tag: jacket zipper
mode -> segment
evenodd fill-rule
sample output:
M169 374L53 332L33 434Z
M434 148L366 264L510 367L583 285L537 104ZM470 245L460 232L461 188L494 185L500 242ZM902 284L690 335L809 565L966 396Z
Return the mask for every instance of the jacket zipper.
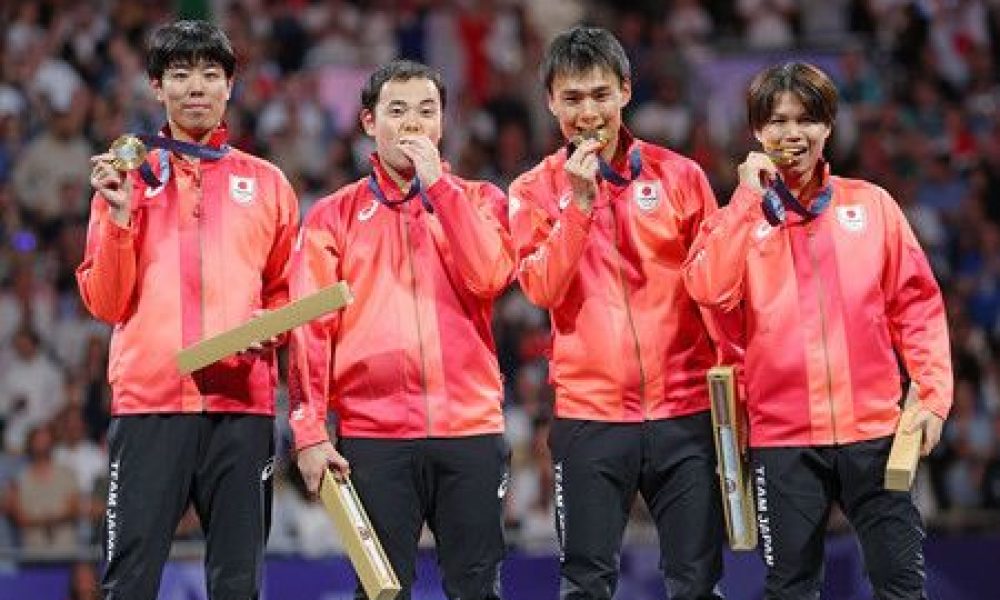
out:
M641 347L634 322L629 300L628 287L624 277L623 266L624 259L620 252L617 216L613 201L609 203L612 221L615 254L617 258L617 270L619 282L622 293L627 319L634 344L640 379L639 388L640 402L644 420L649 418L645 395L645 376L641 352Z
M827 327L825 309L823 282L815 249L815 231L807 227L806 231L811 260L816 278L821 322L821 330L826 376L827 391L833 437L833 443L837 444L837 434L834 402L832 392L832 375L830 365L827 335Z
M420 319L417 289L416 273L413 256L414 252L409 231L410 219L406 212L405 205L400 211L402 218L403 231L411 277L411 287L418 340L418 349L420 357L421 373L421 385L425 406L427 435L430 436L432 432L431 408L428 396L426 372L426 363L422 340L422 331Z
M198 235L198 264L200 283L200 307L201 337L204 338L206 333L205 314L205 294L206 296L204 265L204 240L203 205L204 194L203 187L203 177L200 160L195 165L195 180L198 192L197 202L193 210L193 216L197 219ZM207 407L205 395L200 393L201 403L201 411L206 413ZM202 389L206 389L203 374L202 376Z

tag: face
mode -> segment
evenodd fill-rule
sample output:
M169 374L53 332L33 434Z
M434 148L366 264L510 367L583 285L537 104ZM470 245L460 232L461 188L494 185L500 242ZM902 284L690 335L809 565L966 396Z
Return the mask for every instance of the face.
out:
M440 141L442 134L442 108L439 92L432 80L421 78L412 78L404 81L390 80L383 84L374 110L362 109L361 119L365 132L374 138L378 155L383 164L400 174L413 171L413 163L397 146L401 138L412 136L425 136L436 146Z
M548 100L550 110L557 120L562 134L567 141L587 131L602 129L607 133L609 142L606 147L613 155L617 142L617 136L621 123L621 112L631 98L631 89L629 81L620 82L612 71L597 66L584 73L560 73L553 79Z
M222 65L214 62L200 61L194 64L174 63L164 71L162 78L151 82L157 100L164 105L172 134L175 138L187 141L203 141L212 130L221 123L232 88L232 79L227 77Z
M785 178L798 179L810 176L822 155L826 142L831 132L831 126L814 119L807 114L805 107L794 93L788 91L779 93L769 119L765 123L762 129L755 132L756 139L767 149L777 149L788 155L788 165L777 165Z

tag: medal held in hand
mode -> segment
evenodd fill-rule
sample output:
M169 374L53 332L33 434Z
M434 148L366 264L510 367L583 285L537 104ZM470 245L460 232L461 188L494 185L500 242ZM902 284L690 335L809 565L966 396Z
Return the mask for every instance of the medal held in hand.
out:
M110 152L113 156L112 163L113 167L117 170L123 172L131 171L139 168L145 161L148 151L144 143L136 136L132 134L125 134L115 139L110 148Z

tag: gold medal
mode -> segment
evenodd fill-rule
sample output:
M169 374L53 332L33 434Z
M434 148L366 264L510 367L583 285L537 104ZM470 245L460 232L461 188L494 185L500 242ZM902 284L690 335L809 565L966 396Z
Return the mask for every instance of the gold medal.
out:
M116 170L124 172L134 170L140 167L146 159L147 151L145 144L136 136L131 134L125 134L115 139L111 146L110 151L113 155L112 164Z
M583 142L587 140L595 140L599 142L603 148L608 142L609 138L607 132L604 128L596 128L598 129L588 130L576 135L572 139L572 141L575 146L579 146Z
M783 149L779 147L772 147L768 148L765 148L765 152L777 166L789 166L795 162L795 154L789 149Z

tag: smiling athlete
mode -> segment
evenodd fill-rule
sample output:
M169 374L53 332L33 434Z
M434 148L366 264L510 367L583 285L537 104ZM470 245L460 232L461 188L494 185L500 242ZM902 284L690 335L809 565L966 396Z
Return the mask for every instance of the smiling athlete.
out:
M729 204L705 222L685 264L685 280L693 297L706 306L743 313L747 327L745 368L752 458L758 493L758 514L770 532L761 545L767 567L766 599L819 599L827 518L833 501L839 503L858 534L876 598L925 599L921 519L909 493L884 490L883 474L900 413L901 384L897 355L919 388L919 410L908 429L924 429L924 455L936 445L952 401L952 376L947 325L941 294L927 261L899 207L886 191L868 182L832 176L822 155L836 118L837 91L827 74L806 63L790 63L766 69L752 80L746 97L751 128L768 153L752 151L740 168L740 185Z
M114 325L108 372L113 394L109 434L110 475L105 536L106 567L101 588L107 600L153 600L178 521L190 502L195 507L206 535L206 580L210 599L246 600L258 597L269 522L274 448L273 421L277 358L271 344L224 359L187 376L179 373L174 357L180 349L244 323L262 310L280 307L288 301L287 266L298 222L298 204L291 186L276 166L228 146L223 116L232 90L236 59L229 41L221 30L207 22L181 21L159 27L150 38L147 69L155 98L165 107L167 124L161 132L168 149L153 151L147 160L158 183L151 185L135 171L125 173L111 152L94 156L90 184L97 190L92 203L85 258L76 273L85 306L97 317Z

